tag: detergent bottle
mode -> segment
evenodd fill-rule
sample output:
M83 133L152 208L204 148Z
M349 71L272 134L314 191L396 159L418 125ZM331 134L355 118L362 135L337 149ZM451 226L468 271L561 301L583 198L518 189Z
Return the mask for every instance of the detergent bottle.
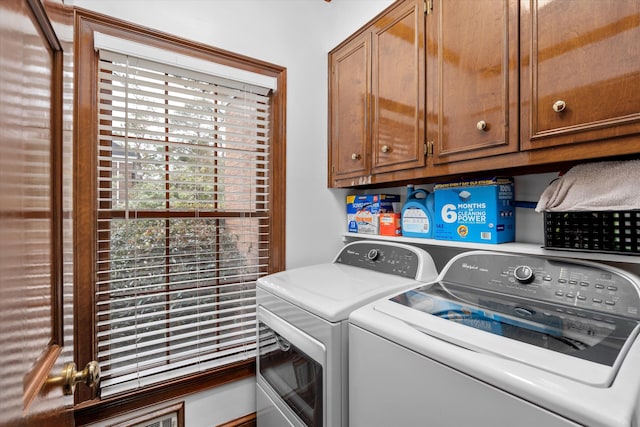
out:
M407 199L402 209L401 221L402 235L408 237L432 238L434 231L434 194L422 189L415 190L413 185L407 185Z

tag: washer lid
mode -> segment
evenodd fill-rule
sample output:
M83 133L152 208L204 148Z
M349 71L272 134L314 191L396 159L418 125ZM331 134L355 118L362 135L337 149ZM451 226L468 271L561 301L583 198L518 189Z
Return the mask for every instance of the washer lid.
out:
M610 387L595 386L586 382L603 372L595 373L589 368L600 365L542 349L488 333L398 304L385 298L354 311L349 317L350 329L357 328L378 336L366 349L374 354L379 351L385 341L391 342L407 352L406 362L414 369L421 369L432 364L429 359L445 370L451 369L480 381L481 386L494 387L568 420L566 425L580 425L598 427L630 427L638 419L637 408L640 385L640 339L630 340L631 346ZM528 358L526 362L506 356L503 349ZM434 373L434 382L424 387L443 387L438 381L438 375ZM440 329L443 333L442 338L428 332ZM472 344L481 344L481 348L475 348ZM563 371L562 367L568 367L569 371Z
M334 263L328 263L297 268L269 275L258 279L257 286L287 301L331 322L339 322L347 319L351 311L365 304L394 293L422 284L413 279L392 274L382 273L362 268Z
M637 321L620 317L599 315L597 319L557 312L549 305L528 301L524 304L519 300L502 295L491 295L477 291L473 292L451 284L436 283L409 290L376 305L374 309L398 319L419 331L468 349L513 360L588 384L600 387L610 386L630 346L637 335L639 327Z
M640 329L638 318L638 283L634 278L617 269L602 265L480 252L468 252L452 259L436 282L405 291L375 305L375 310L389 315L424 333L469 349L510 359L598 387L608 387L613 381L623 360Z

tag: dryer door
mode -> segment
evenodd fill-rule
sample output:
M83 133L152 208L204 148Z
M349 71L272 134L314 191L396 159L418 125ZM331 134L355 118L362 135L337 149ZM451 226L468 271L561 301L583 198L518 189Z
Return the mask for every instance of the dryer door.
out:
M258 384L265 384L272 397L279 405L283 404L308 426L323 426L324 418L325 385L324 377L326 354L326 349L323 344L260 305L257 312L258 322Z

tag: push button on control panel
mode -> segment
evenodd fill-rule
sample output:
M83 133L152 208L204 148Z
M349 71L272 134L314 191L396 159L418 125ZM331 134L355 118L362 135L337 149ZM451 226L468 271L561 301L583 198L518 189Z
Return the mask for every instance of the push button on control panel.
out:
M535 313L534 311L523 307L515 307L514 310L518 315L525 317L530 317L534 315Z

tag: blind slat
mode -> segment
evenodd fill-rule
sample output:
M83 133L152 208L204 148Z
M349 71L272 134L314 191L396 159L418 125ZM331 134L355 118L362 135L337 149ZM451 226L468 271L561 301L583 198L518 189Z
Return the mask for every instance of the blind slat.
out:
M216 335L223 331L227 340L232 334L236 334L239 328L244 334L246 331L255 329L255 313L252 315L236 316L233 320L237 321L236 325L230 326L209 327L202 330L192 331L193 326L185 325L172 328L171 333L179 337L183 340L190 337L189 345L193 345L192 341L196 340L198 343L210 341L218 341L221 339L216 336L208 340L199 338L205 335ZM128 357L142 357L141 351L134 352L130 350L156 346L165 342L164 338L154 340L150 339L145 341L145 346L141 346L135 342L128 344L133 341L150 337L158 336L158 333L147 333L143 334L139 334L134 337L120 337L104 342L99 350L99 358L109 357L113 354L126 352ZM215 320L202 322L207 326L215 324ZM117 344L117 350L112 351L110 347L116 347ZM237 331L235 332L227 332L233 329Z
M154 311L153 309L159 306L156 304L151 303L132 308L131 314L123 318L113 318L109 312L100 314L108 318L108 320L96 322L98 327L110 326L115 329L117 326L118 332L136 331L140 324L147 328L164 325L164 331L170 333L171 327L165 325L177 321L186 321L203 316L199 313L195 315L188 314L199 308L192 306L174 307L161 311ZM224 317L228 315L230 316L237 311L237 307L227 308L223 308L217 307L213 304L208 304L212 311L208 314ZM218 306L225 306L233 303L237 305L242 305L246 308L254 305L255 297L252 296L247 298L236 298L231 302L224 302L216 304ZM165 302L165 305L178 305L178 301L172 302ZM203 304L203 308L207 305Z
M213 140L195 137L167 140L144 138L137 139L131 135L120 135L118 132L112 133L107 129L109 133L105 139L105 144L100 147L101 153L110 153L115 156L122 157L138 152L141 154L149 153L157 153L157 149L176 150L184 149L184 143L189 144L191 149L204 150L212 148L215 154L231 153L258 152L268 157L268 137L255 136L249 144L242 141L225 139L226 140ZM127 144L133 148L132 153L126 151ZM195 149L192 144L199 144ZM110 142L113 145L105 145ZM186 139L186 143L181 140ZM158 137L162 134L158 133Z
M111 53L100 60L97 163L96 312L97 349L102 371L102 396L108 396L160 381L222 365L255 354L255 281L267 272L269 255L270 159L270 97L215 84L215 79L198 79L200 75L167 65ZM198 216L205 212L227 211L239 216Z
M194 356L200 353L205 356L208 351L214 351L225 347L226 352L231 354L245 351L241 346L251 344L252 340L251 335L255 335L255 328L247 330L243 331L240 338L229 337L232 339L222 342L215 343L211 342L203 342L203 348L198 348L199 342L194 342L191 347L183 348L183 352L177 352L173 358L176 362L185 362L188 356ZM147 357L143 360L132 358L124 358L120 367L113 369L113 373L118 375L118 372L128 372L132 371L132 360L136 361L135 365L137 368L136 374L142 376L161 371L166 371L172 368L170 363L165 366L160 365L172 361L172 357L167 355L166 352L151 353L152 357ZM115 377L110 372L104 375L106 379ZM220 357L217 354L210 358ZM146 354L142 356L150 356Z
M199 141L203 145L212 141L217 141L221 149L241 148L264 149L266 144L256 145L255 141L266 143L269 137L268 128L243 128L228 124L215 129L205 129L198 127L192 127L141 119L129 118L117 126L99 125L99 131L110 136L109 140L116 142L145 143L153 146L155 140L156 144L164 146L163 142L184 143L192 144ZM104 122L103 116L99 116L99 121ZM136 126L125 129L125 125L130 126ZM192 145L192 149L198 149Z
M173 66L164 64L178 64L181 68L189 71L188 75L197 80L217 82L222 86L250 91L267 95L270 91L261 89L277 89L277 82L275 78L264 75L259 75L245 70L219 64L214 64L208 61L182 55L175 52L171 52L128 40L124 40L96 32L94 44L100 51L100 56L106 60L117 64L124 62L117 59L133 54L129 61L135 64L150 60L154 65L150 68L159 69ZM246 89L246 85L257 87ZM214 81L209 79L214 76ZM204 77L201 76L204 71Z
M139 106L148 106L159 110L164 109L174 112L183 111L185 116L196 118L193 109L202 106L200 113L220 111L227 114L213 114L217 117L232 120L234 116L229 116L228 112L235 112L250 116L258 117L267 116L270 105L266 102L257 102L250 97L233 94L225 94L217 91L203 94L207 90L189 88L182 86L167 86L164 79L156 81L142 81L120 82L117 75L101 72L100 75L102 79L99 83L99 88L104 90L101 100L101 106L105 108L112 104L123 107L127 104ZM209 107L213 110L203 110ZM184 105L188 102L188 107Z
M188 318L173 320L173 324L169 329L139 331L134 335L130 334L128 330L119 330L120 333L116 336L111 336L104 331L100 331L99 334L103 339L99 348L103 351L108 351L113 353L123 351L121 347L112 347L114 343L134 342L138 346L150 345L151 341L146 341L141 345L137 341L142 338L166 335L168 332L177 336L183 333L188 333L195 328L192 321L190 324L183 321L190 321L199 317L190 317ZM204 325L198 324L197 329L199 334L203 334L231 329L241 328L247 326L246 319L251 319L255 320L255 304L247 307L248 312L226 316L224 322L235 322L231 324L220 325L221 321L213 313L208 317L201 313L200 320Z
M137 118L148 118L151 123L157 124L159 119L165 119L169 124L176 126L182 123L193 123L200 126L189 126L198 129L202 126L209 126L213 128L229 126L244 129L250 129L258 131L268 130L269 120L269 112L267 107L249 110L240 104L236 107L232 104L228 104L224 107L200 103L196 100L192 100L186 105L167 105L167 100L160 98L156 102L136 100L135 104L123 96L109 95L100 103L101 118L111 117L117 121L131 120ZM193 112L193 108L200 105L202 109L196 116ZM136 95L129 92L129 96Z
M256 349L255 340L248 338L245 342L234 348L215 351L200 357L200 363L195 365L188 360L180 360L158 367L143 369L130 373L120 371L120 375L104 378L101 375L101 386L113 392L109 394L113 394L152 384L157 382L203 371L207 369L216 367L235 362L254 358Z
M244 330L238 333L228 333L228 341L221 343L217 340L199 340L196 345L184 343L176 344L167 350L176 355L173 360L188 358L210 351L215 351L232 346L240 346L248 344L251 340L251 336L255 334L255 329L250 330ZM149 351L140 351L136 354L122 357L122 371L127 372L132 370L132 365L137 367L138 374L146 366L156 368L159 364L163 364L172 359L154 350ZM99 361L103 358L99 357ZM141 359L145 359L141 363Z

